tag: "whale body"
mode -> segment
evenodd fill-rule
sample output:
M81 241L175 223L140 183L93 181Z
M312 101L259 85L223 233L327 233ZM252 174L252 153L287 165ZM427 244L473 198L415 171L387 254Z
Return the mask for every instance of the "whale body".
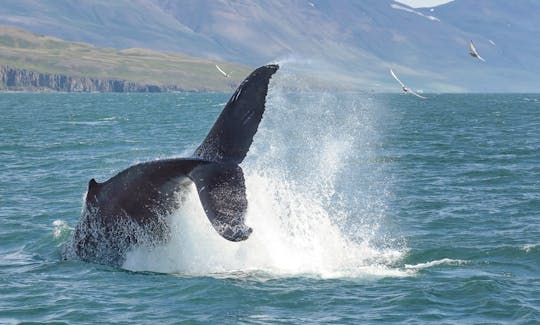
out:
M243 171L239 165L246 156L263 115L270 78L279 69L278 65L266 65L255 70L239 85L202 143L195 151L192 157L155 160L134 165L120 172L108 180L100 183L92 178L89 183L80 220L74 231L70 244L71 251L82 261L121 266L127 251L137 245L159 244L167 242L169 231L166 217L176 210L182 205L189 186L195 184L203 209L215 230L224 238L230 241L239 241L246 240L253 230L244 223L248 204Z

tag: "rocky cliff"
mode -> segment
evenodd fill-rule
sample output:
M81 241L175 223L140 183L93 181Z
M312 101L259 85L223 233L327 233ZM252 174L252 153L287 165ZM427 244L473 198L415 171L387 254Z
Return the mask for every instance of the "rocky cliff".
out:
M4 65L0 67L0 91L15 91L58 92L165 92L184 91L180 87L173 85L164 86L143 84L124 80L106 79L98 79L87 77L70 76L59 74L50 74L22 69L17 69Z

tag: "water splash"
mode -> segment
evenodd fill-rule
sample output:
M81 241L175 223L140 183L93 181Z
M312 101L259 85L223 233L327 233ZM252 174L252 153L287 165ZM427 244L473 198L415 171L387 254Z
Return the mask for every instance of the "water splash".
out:
M53 222L54 229L53 230L53 235L55 240L68 239L71 234L73 230L66 221L58 219Z
M246 223L255 230L246 242L235 243L226 241L215 232L206 217L193 186L183 207L170 217L172 240L165 246L138 248L129 252L123 267L130 270L140 270L197 275L262 272L275 276L309 275L318 277L405 276L411 272L393 267L404 256L404 250L386 244L387 234L382 226L385 222L385 200L389 190L389 182L375 154L377 139L376 104L364 95L356 93L335 93L298 89L298 81L294 74L278 74L272 79L265 114L248 155L242 166L245 174L249 207ZM294 85L295 91L291 91L289 85Z

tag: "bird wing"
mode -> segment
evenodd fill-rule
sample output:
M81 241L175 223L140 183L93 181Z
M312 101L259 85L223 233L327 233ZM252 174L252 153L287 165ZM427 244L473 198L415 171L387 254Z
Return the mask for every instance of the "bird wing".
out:
M229 75L224 71L216 64L215 66L220 73L222 73L225 77L229 77Z
M475 57L476 57L481 60L481 61L486 62L485 59L482 58L479 54L474 44L471 39L470 44L470 49L471 53L475 55Z
M478 53L474 44L472 41L473 40L471 40L469 45L471 53L473 53L478 56Z
M409 94L410 92L411 94L423 99L427 99L427 97L425 97L411 90L409 90Z
M401 81L396 75L391 68L390 71L391 74L398 83L403 87L405 87L405 86Z

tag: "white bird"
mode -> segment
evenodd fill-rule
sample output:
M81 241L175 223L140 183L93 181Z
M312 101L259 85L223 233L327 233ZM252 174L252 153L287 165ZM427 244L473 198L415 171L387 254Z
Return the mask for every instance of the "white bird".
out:
M470 48L470 52L469 54L473 57L477 58L484 62L486 61L479 55L477 50L472 41L471 39L469 46Z
M423 99L426 99L426 97L420 95L410 89L404 85L401 81L396 75L392 69L390 69L390 72L396 81L401 85L402 89L405 93L409 93Z
M223 74L226 78L230 78L230 75L228 74L224 71L216 64L215 66L219 72Z

